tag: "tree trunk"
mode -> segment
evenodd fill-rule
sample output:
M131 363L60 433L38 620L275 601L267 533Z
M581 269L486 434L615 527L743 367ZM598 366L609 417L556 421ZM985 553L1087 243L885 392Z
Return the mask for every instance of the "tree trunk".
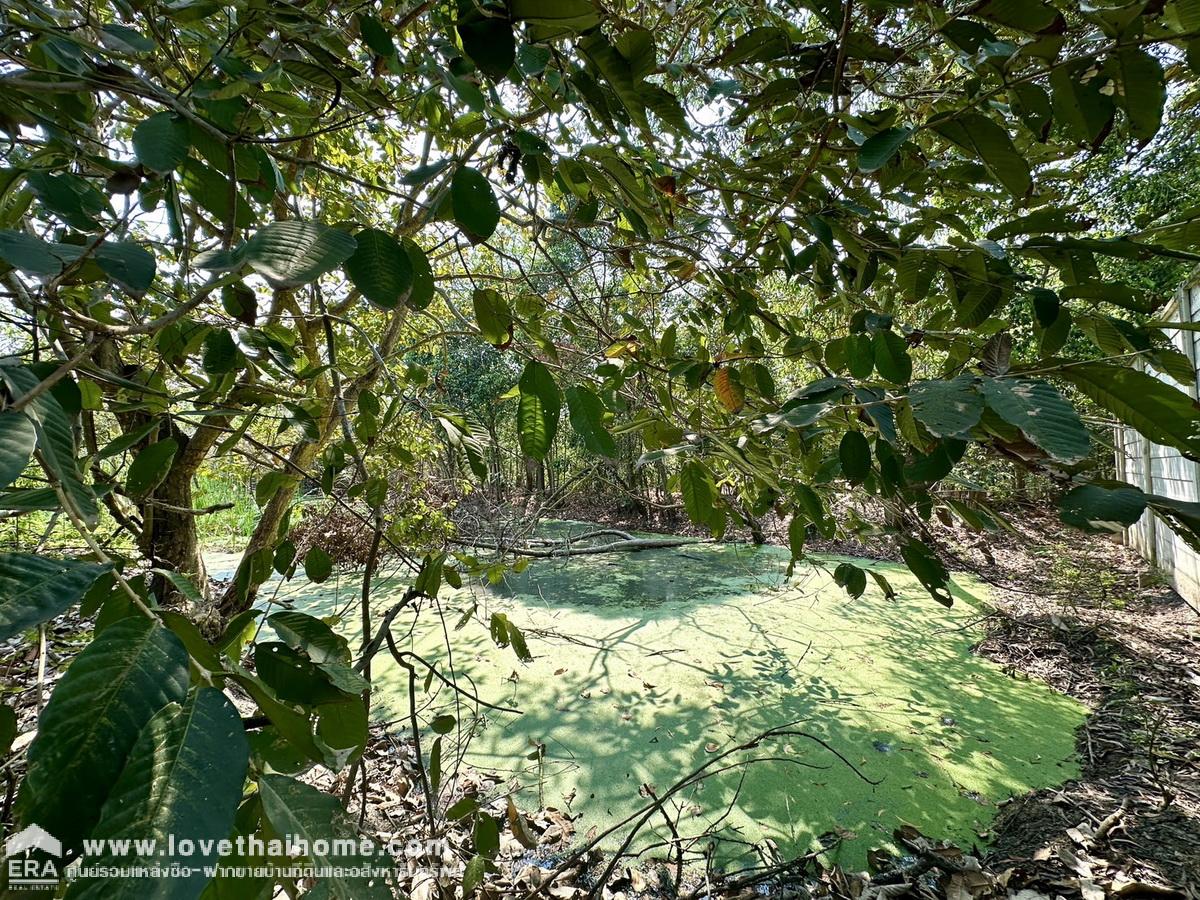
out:
M278 532L285 515L299 487L301 479L297 477L281 486L262 511L260 518L243 553L241 563L245 562L262 549L275 547L281 537ZM308 472L317 459L332 433L336 414L332 409L322 422L320 440L295 445L288 456L287 475L297 475ZM251 585L244 596L239 596L236 579L226 588L217 606L222 618L226 620L253 606L257 593L257 585Z
M166 478L138 508L143 521L138 547L154 566L179 572L191 578L201 594L207 594L207 577L199 544L196 514L193 508L193 479L207 454L230 420L220 416L215 422L202 424L189 436L174 427L171 435L180 445ZM168 580L160 575L154 575L150 588L159 597L168 598L175 592Z

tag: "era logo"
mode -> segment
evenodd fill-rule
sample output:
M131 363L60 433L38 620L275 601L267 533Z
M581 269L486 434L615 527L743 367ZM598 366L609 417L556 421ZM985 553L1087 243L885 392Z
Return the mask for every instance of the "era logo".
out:
M38 888L54 888L59 882L58 860L62 853L62 843L38 825L33 824L14 834L5 841L6 871L9 887Z

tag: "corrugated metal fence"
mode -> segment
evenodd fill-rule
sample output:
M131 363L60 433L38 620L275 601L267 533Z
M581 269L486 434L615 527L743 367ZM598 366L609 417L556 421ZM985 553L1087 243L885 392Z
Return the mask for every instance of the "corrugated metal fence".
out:
M1200 501L1200 465L1183 457L1177 450L1155 444L1128 427L1118 427L1116 435L1116 465L1118 478L1141 488L1147 492L1187 501ZM1200 556L1175 535L1164 522L1148 510L1137 523L1126 531L1126 541L1167 575L1178 592L1189 600L1200 601ZM1167 322L1200 322L1200 283L1187 283L1161 315ZM1174 346L1186 355L1194 367L1200 354L1200 332L1175 329L1167 332ZM1140 368L1196 397L1200 388L1195 379L1189 384L1181 384L1166 374L1138 362Z

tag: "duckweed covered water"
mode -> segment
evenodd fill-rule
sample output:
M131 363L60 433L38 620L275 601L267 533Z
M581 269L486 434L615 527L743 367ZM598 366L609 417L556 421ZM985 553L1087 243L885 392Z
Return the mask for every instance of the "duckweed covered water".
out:
M906 822L931 835L968 843L981 841L1001 801L1034 788L1061 783L1077 774L1073 736L1085 709L1041 684L1012 678L972 652L984 588L967 578L956 579L954 609L943 609L899 565L855 561L885 573L900 596L889 602L873 584L862 598L852 601L832 580L833 558L817 559L786 579L787 552L779 548L699 544L675 549L540 561L495 587L442 592L449 636L429 610L394 627L402 646L461 676L487 701L521 708L520 716L483 710L480 717L435 683L419 713L426 723L446 711L458 715L463 730L446 735L443 768L452 769L457 747L468 764L510 777L521 785L526 808L544 804L583 813L579 834L624 818L717 754L771 728L794 723L797 734L766 742L725 762L749 762L705 781L679 795L680 831L686 836L714 826L726 860L746 855L749 844L771 837L785 854L809 850L825 831L841 834L840 862L861 867L868 848L888 844L893 829ZM324 615L348 607L347 623L353 623L357 585L346 581L284 589L297 608ZM375 662L375 713L388 719L408 716L406 673L384 653ZM521 664L511 648L496 648L486 627L474 621L455 631L460 612L475 605L482 620L501 611L524 630L535 661ZM383 580L375 595L379 610L389 607L404 585ZM640 847L669 836L660 816ZM539 744L546 748L542 761L528 758Z

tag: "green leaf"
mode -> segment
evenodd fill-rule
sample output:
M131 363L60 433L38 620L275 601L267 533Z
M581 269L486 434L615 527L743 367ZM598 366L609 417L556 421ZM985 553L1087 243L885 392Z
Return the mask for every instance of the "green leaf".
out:
M146 168L159 173L168 173L179 167L188 156L190 148L190 129L185 119L164 111L145 119L135 127L132 140L135 153L138 159Z
M518 382L519 394L517 421L519 442L522 452L535 459L544 459L553 442L558 426L561 409L561 396L552 374L542 363L531 359L526 365Z
M221 328L215 328L205 336L203 347L202 367L207 374L221 375L234 370L236 366L239 352L233 337L228 330Z
M805 556L803 550L808 522L806 518L798 514L794 514L789 521L788 530L788 543L792 564Z
M870 173L883 168L912 134L912 129L905 127L894 127L874 134L863 143L858 153L858 167L861 172Z
M476 817L473 836L476 853L482 857L493 858L499 850L499 829L497 820L487 813L481 812Z
M473 293L473 307L476 321L484 340L499 348L507 347L512 343L514 319L508 301L495 289L476 289Z
M929 547L917 541L909 540L902 545L901 554L905 563L935 600L947 607L953 606L953 599L948 590L949 576L945 567Z
M462 886L463 898L471 898L482 883L487 870L488 862L485 857L478 855L473 855L464 868Z
M37 735L28 751L28 769L18 802L19 819L25 826L35 822L59 839L67 849L76 849L100 817L102 805L119 776L143 726L168 703L184 700L189 686L188 655L178 638L162 625L139 614L112 623L79 654L58 683L40 719Z
M84 858L84 866L124 867L180 864L192 870L190 877L172 877L156 883L160 890L150 890L145 878L132 876L83 879L72 883L65 896L71 900L90 898L138 898L157 895L172 900L196 900L208 881L203 868L218 863L217 843L231 835L249 761L249 748L240 716L231 702L218 689L199 687L183 704L171 703L155 714L143 729L102 810L99 821L89 838L107 840L108 852ZM173 838L177 848L182 840L193 840L196 852L188 856L168 854L168 839ZM113 841L133 840L133 853L111 853ZM148 839L156 842L154 853L139 852L138 844Z
M255 485L255 501L260 508L264 508L275 496L280 490L296 482L298 476L292 475L285 471L273 470L265 473Z
M37 488L35 489L17 489L0 491L0 509L24 512L35 511L54 511L62 508L56 491L52 488Z
M1059 22L1061 15L1055 7L1041 0L985 0L969 9L970 14L1030 34L1036 34L1049 30Z
M1040 380L1020 378L990 378L981 380L980 388L989 407L1008 423L1019 428L1025 437L1056 460L1068 464L1078 463L1090 454L1090 437L1077 412L1052 385Z
M979 422L983 412L984 405L982 396L975 390L974 376L958 376L954 380L924 381L915 383L910 387L909 397L915 418L932 434L938 437L962 437Z
M460 19L457 25L457 31L466 54L484 74L496 81L503 79L515 61L516 46L512 25L507 19L496 15L487 15L469 4L459 7L468 11Z
M992 240L997 240L1018 235L1031 235L1075 232L1085 230L1092 224L1092 220L1082 218L1072 210L1053 207L1047 207L998 225L988 231L987 237Z
M262 681L269 686L280 700L307 708L323 703L345 699L342 693L311 660L282 643L273 641L256 641L253 646L255 669Z
M0 413L0 487L6 487L13 483L25 470L32 457L36 443L36 431L33 421L22 412L8 410Z
M0 705L0 755L7 755L18 732L18 720L15 712L12 707L5 705Z
M836 566L833 575L836 584L844 588L849 596L856 599L862 596L866 589L866 572L858 566L848 563L842 563Z
M265 815L277 833L290 835L306 842L309 851L307 856L314 866L342 873L369 866L375 857L363 857L360 853L331 855L330 851L335 841L353 839L357 845L361 840L337 798L324 793L308 785L283 775L265 774L258 781ZM382 878L352 877L348 874L332 874L317 881L337 900L391 900L393 893Z
M317 546L313 546L307 552L304 559L304 570L307 578L315 583L321 583L328 579L332 572L332 559L323 549Z
M1066 366L1055 374L1071 383L1085 395L1126 424L1134 428L1155 443L1176 448L1191 458L1200 458L1200 409L1189 395L1152 376L1128 367L1096 363Z
M1107 79L1095 76L1094 69L1085 63L1071 66L1059 66L1051 71L1049 80L1052 91L1053 113L1054 120L1062 125L1070 136L1078 142L1094 145L1107 130L1113 118L1113 100L1101 91Z
M413 590L429 598L435 598L440 590L445 560L445 553L438 553L425 556L413 584Z
M79 248L73 248L66 245L49 243L27 232L8 229L0 229L0 259L17 269L32 275L41 276L54 276L60 274L67 264L79 256Z
M1023 197L1031 190L1032 182L1029 166L1024 156L1017 151L1006 129L989 117L978 113L957 113L953 117L931 123L931 128L981 160L991 175L1014 196Z
M565 393L572 427L581 438L589 451L614 458L618 455L615 441L604 425L604 406L599 396L586 387L577 385L567 389Z
M549 39L570 33L581 33L597 26L601 20L599 10L591 0L509 0L508 6L512 21L523 21L541 30L538 39Z
M875 333L873 343L875 367L883 378L892 383L900 385L907 384L912 375L912 362L908 352L907 344L903 337L890 330L882 330Z
M193 664L213 674L222 673L225 669L220 653L203 635L195 624L183 614L159 607L154 610L161 620L180 640L184 645L192 659ZM170 579L176 588L181 583L188 585L188 590L180 590L181 594L191 600L193 595L199 597L199 593L191 582L177 573L169 573L175 577ZM154 573L167 575L166 570L154 569Z
M1142 144L1149 142L1157 133L1161 125L1167 94L1163 70L1157 59L1144 49L1131 46L1123 46L1117 50L1114 58L1120 84L1117 95L1128 119L1130 133Z
M456 223L476 242L488 239L495 231L500 219L500 207L492 188L485 176L475 169L463 166L455 172L451 182L451 199Z
M0 641L5 641L19 634L26 629L52 619L80 600L90 586L109 566L68 559L55 559L41 555L14 553L0 553Z
M859 431L847 431L840 441L838 454L843 476L852 483L862 483L871 472L871 449L867 438Z
M413 268L408 251L392 235L377 229L364 229L354 235L358 246L342 267L351 281L367 300L383 309L393 310L402 303L413 288L414 278Z
M1060 516L1064 523L1088 532L1121 532L1138 521L1145 511L1147 504L1146 495L1138 488L1119 482L1097 484L1086 484L1075 488L1063 495L1059 501Z
M707 468L700 461L690 460L682 465L679 474L679 484L685 507L690 519L697 524L706 525L715 533L723 530L725 518L722 510L718 509L715 502L717 491Z
M120 242L105 242L95 249L94 257L100 268L115 281L132 294L141 297L150 287L156 274L156 261L154 255L137 243L126 241Z
M395 55L397 51L391 36L380 21L373 16L360 13L357 17L359 26L360 35L364 43L375 53L381 56L388 57Z
M351 661L351 651L347 640L333 631L328 624L310 615L296 611L280 611L269 616L267 621L283 641L293 648L305 652L315 663L336 662L348 665Z
M95 494L90 486L82 481L77 463L74 426L52 390L37 397L25 407L25 413L33 420L38 438L38 447L43 464L51 476L60 483L64 492L84 523L92 528L98 523L99 513ZM0 366L0 376L6 381L13 396L18 397L26 395L40 383L40 378L27 368Z
M147 495L163 482L169 473L179 447L178 442L173 438L167 438L150 444L138 452L130 466L126 479L126 492L133 497L141 497Z
M579 41L577 47L589 64L588 68L610 87L628 114L629 119L635 127L644 132L649 132L649 126L645 114L645 102L642 97L642 80L636 77L628 61L609 41L600 29L592 31Z
M425 309L433 299L435 288L433 273L426 252L414 241L406 237L401 243L408 258L413 276L412 285L405 302L411 308L419 311Z
M428 183L449 165L453 160L446 158L419 166L405 174L401 179L402 183L409 186L420 186Z
M178 175L178 181L196 205L212 214L222 223L232 222L237 228L249 228L255 224L255 213L240 190L233 187L226 176L195 158L189 156L183 163Z
M369 726L367 710L361 698L355 697L339 702L321 704L318 708L316 739L325 756L325 764L335 771L339 771L360 756L368 740Z
M276 288L296 287L311 282L345 262L356 251L356 240L346 232L312 221L287 220L268 224L259 230L246 242L245 257L250 266Z

